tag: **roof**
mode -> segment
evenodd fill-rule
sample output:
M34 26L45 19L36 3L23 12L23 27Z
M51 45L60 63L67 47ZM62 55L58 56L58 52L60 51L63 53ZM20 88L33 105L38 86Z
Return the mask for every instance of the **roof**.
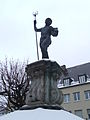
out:
M72 78L76 81L78 81L78 75L82 75L85 74L89 76L90 78L90 62L88 63L87 63L79 65L73 67L67 68L68 74L66 77L62 76L61 79L68 78L68 77Z

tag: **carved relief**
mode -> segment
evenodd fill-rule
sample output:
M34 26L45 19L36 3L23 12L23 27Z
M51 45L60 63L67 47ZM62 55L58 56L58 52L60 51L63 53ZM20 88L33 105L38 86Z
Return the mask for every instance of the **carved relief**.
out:
M63 95L61 91L57 88L57 80L61 78L60 77L62 73L61 68L56 62L46 61L41 61L36 64L36 62L34 66L34 63L32 66L34 67L29 66L27 66L32 68L33 69L28 68L28 72L27 72L29 77L27 78L29 78L31 82L30 83L29 90L26 97L26 104L31 105L36 105L40 106L41 104L46 105L60 105L62 103L63 99Z
M28 99L27 97L28 101L26 102L29 102L31 105L32 102L43 101L44 99L44 85L43 76L36 77L38 76L36 75L35 74L31 80L31 82L28 93L27 92L28 96Z

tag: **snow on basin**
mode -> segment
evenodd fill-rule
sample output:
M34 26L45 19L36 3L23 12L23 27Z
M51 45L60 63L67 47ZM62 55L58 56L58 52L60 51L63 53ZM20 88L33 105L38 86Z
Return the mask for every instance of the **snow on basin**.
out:
M79 117L72 114L63 110L52 110L37 108L39 109L31 110L18 110L14 112L10 113L9 113L6 115L1 116L0 119L1 120L82 120L84 119L80 118Z

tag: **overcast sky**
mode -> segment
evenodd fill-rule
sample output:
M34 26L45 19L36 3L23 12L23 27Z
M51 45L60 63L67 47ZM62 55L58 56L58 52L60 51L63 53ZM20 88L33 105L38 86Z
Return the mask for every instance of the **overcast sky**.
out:
M35 11L38 11L37 20L37 28L45 26L44 22L47 17L51 17L53 21L52 26L54 27L58 27L59 31L59 33L58 37L52 37L52 43L48 49L49 53L50 60L52 60L56 61L61 65L65 64L68 68L69 67L89 62L90 60L90 0L0 0L0 60L4 60L5 57L22 60L21 61L29 59L30 63L36 61L37 59L36 44L35 37L35 33L33 27L33 22L34 18L32 14L34 10ZM38 33L38 41L39 43L40 33ZM41 60L41 52L39 48L39 54Z

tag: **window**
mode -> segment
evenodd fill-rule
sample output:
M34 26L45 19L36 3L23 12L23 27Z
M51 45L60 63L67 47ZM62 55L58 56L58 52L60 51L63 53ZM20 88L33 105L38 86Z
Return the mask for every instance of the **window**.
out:
M79 116L79 117L83 118L82 110L75 110L75 115Z
M90 99L90 90L88 90L84 92L85 94L85 98L86 100Z
M70 94L64 94L64 103L66 103L70 102Z
M0 93L2 90L2 86L0 84Z
M84 74L85 75L80 75L78 76L80 84L81 83L85 83L86 81L86 75Z
M65 86L69 86L70 79L64 79L64 84Z
M2 84L0 82L0 91L2 91Z
M75 92L74 94L73 92L74 98L75 101L79 101L80 99L80 92Z
M88 119L90 119L90 109L87 109Z

